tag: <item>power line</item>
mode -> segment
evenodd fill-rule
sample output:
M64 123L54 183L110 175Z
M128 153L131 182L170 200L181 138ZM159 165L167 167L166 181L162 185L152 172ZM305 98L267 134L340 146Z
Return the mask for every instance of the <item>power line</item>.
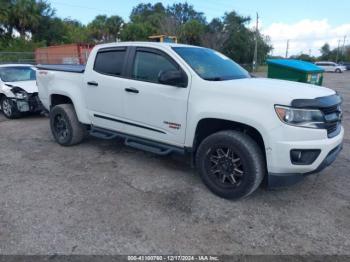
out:
M333 40L338 39L344 37L342 36L331 36L323 37L307 38L280 38L274 39L274 38L270 36L270 39L273 41L278 42L276 41L283 42L289 39L295 41L303 41L312 40L316 41L325 40Z
M110 13L111 11L114 12L113 10L105 10L92 7L79 5L71 4L65 2L51 1L50 2L57 5L61 5L75 8L80 8L92 10L102 12Z

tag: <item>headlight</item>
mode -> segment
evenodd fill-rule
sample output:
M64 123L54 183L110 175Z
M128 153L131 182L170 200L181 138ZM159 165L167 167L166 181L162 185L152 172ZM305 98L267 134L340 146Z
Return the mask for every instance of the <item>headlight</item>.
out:
M277 114L281 121L287 124L295 126L313 128L322 128L323 125L325 121L323 113L319 110L309 109L299 109L290 107L282 106L275 106L275 110Z
M28 95L26 94L28 93L22 92L16 92L18 93L14 93L17 99L26 99Z

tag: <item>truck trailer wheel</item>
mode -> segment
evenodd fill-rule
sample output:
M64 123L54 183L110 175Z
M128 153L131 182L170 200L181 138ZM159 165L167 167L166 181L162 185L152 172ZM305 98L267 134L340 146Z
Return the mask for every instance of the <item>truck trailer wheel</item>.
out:
M78 144L84 139L86 131L85 127L80 123L77 117L76 113L72 104L61 104L53 107L50 113L50 124L52 133L57 143L64 146L70 146Z
M200 173L201 178L206 186L215 194L221 197L229 199L238 199L247 196L256 190L262 182L265 172L265 167L263 154L257 143L250 137L238 131L221 131L207 137L199 146L196 156L196 163Z

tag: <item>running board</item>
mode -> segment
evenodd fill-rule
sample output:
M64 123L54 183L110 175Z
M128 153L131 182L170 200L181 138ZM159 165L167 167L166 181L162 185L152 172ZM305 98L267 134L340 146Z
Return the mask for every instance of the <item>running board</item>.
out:
M127 138L126 140L125 138L125 145L138 149L153 153L159 155L167 155L173 152L171 148L161 147L155 143L153 143L146 141L142 141L138 139L131 139Z
M113 139L117 137L124 139L124 142L127 146L145 151L159 155L168 155L174 153L185 154L185 150L183 148L179 148L174 146L168 145L150 140L132 136L118 132L109 130L102 128L96 127L92 127L90 131L90 135L102 139Z
M109 130L93 127L92 127L90 131L90 135L101 139L113 139L117 137L118 135L113 132L109 131Z

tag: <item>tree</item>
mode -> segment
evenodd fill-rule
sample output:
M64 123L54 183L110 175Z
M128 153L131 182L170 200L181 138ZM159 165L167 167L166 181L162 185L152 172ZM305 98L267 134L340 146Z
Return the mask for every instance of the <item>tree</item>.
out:
M123 20L122 18L118 16L114 16L108 17L105 15L99 15L95 17L95 18L92 22L88 24L87 28L88 30L90 35L95 42L110 42L115 41L119 34L121 29L121 25L123 24Z
M205 30L205 25L201 24L199 21L195 20L188 20L183 26L182 24L180 35L180 41L183 43L195 45L200 45L201 43L201 37Z
M2 37L6 35L8 36L12 36L12 32L13 30L11 26L9 24L9 12L10 8L11 0L2 0L1 4L0 5L0 37Z
M206 28L206 32L202 35L202 44L207 47L220 51L222 51L224 43L226 42L229 36L229 32L226 29L226 27L222 20L218 18L214 18L208 25Z
M105 15L99 15L95 17L93 21L88 24L88 30L90 35L94 41L99 42L105 42L107 41L108 33L107 28L106 30L107 16Z
M61 22L63 23L64 31L64 42L67 43L87 43L92 42L90 38L89 37L87 27L81 24L79 21L70 19L65 19Z
M331 46L327 43L325 43L321 48L320 50L321 54L321 59L324 60L328 60L330 57L331 52L330 47Z
M155 34L164 34L161 31L161 26L163 22L166 17L166 12L164 7L161 3L157 3L153 5L150 3L146 4L140 4L133 8L130 17L130 22L125 25L121 33L121 40L126 41L148 40L148 37Z
M10 5L8 12L8 22L11 27L17 30L22 38L26 37L27 32L31 33L33 31L37 28L42 21L42 17L53 17L54 13L49 4L42 0L37 1L33 0L14 0Z
M109 17L106 22L106 28L108 32L109 36L109 41L114 40L115 42L117 38L120 33L121 28L123 24L123 19L119 16L115 15L110 17Z
M32 35L32 40L36 42L40 42L41 41L45 42L48 46L56 44L60 44L65 43L64 38L65 40L65 30L63 22L60 18L54 17L55 18L47 17L41 17L41 22L37 28L33 30Z
M307 54L300 53L302 54L292 56L289 58L294 59L310 62L315 62L316 60L316 58Z
M186 2L184 3L176 3L171 6L168 6L167 11L167 12L170 16L174 17L177 22L181 25L185 24L186 23L191 20L196 20L200 23L202 24L206 24L206 19L203 13L201 12L197 12L192 5L190 5Z
M149 3L147 4L140 4L134 8L133 9L130 16L130 22L135 23L148 24L148 26L153 28L153 31L158 31L162 20L166 15L165 7L161 3L157 3L153 5Z
M217 21L213 23L214 29L221 29L221 33L223 41L221 50L219 50L232 59L241 64L251 64L253 57L254 53L255 37L257 36L258 46L258 63L265 61L267 54L271 51L272 47L269 43L269 39L258 33L256 36L256 32L251 30L246 25L251 21L250 17L244 17L239 15L234 11L231 12L225 14L222 20L223 25ZM214 34L214 39L218 38L216 34Z
M128 23L123 29L121 33L121 39L124 41L147 41L149 36L154 34L155 32L153 27L146 23L145 24L139 23Z
M228 56L234 60L239 63L248 63L252 61L253 57L254 44L253 43L254 36L252 32L246 27L246 24L250 22L250 17L244 17L240 16L235 12L233 11L229 13L226 13L223 19L224 26L229 33L226 41L224 42L222 51Z

